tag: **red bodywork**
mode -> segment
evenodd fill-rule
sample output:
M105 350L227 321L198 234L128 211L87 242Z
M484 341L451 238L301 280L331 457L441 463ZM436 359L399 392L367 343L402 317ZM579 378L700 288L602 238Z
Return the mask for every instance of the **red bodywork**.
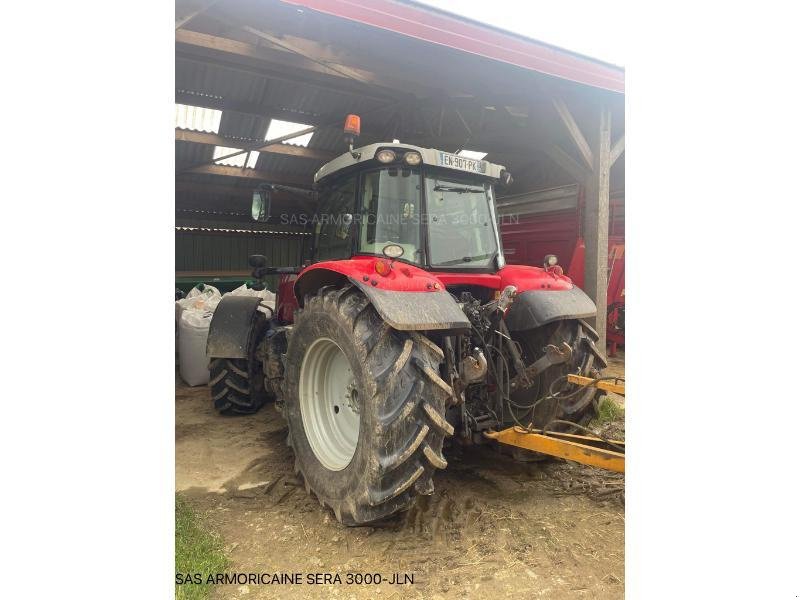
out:
M282 321L289 323L293 323L294 310L299 306L297 300L293 291L295 282L299 275L281 275L279 279L278 288L276 296L276 316Z
M533 290L559 291L573 289L572 280L565 275L539 267L523 265L508 265L494 273L430 272L410 264L372 256L357 256L348 260L326 261L316 263L304 269L299 275L285 275L281 277L277 294L278 300L277 316L287 322L292 322L294 310L299 306L297 284L311 273L325 271L345 276L380 289L402 292L429 292L434 293L444 291L448 286L467 285L484 287L491 290L499 291L509 285L514 285L518 292ZM385 275L381 275L375 268L380 261L389 267Z

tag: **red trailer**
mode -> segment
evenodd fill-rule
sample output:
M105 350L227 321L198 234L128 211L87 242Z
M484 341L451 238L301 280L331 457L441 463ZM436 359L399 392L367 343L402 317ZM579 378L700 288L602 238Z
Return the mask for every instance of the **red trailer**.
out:
M579 184L573 184L498 199L498 210L505 257L508 263L540 266L547 254L556 254L561 265L567 265L567 273L580 288L584 285L584 247L582 227L583 189ZM624 192L611 193L609 205L609 251L607 343L609 348L609 355L613 356L618 346L624 346L624 313L625 309L624 274Z

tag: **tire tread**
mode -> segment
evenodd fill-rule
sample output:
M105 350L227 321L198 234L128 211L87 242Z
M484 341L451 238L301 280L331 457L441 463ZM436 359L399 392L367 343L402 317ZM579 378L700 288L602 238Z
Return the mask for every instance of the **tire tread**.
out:
M365 473L359 489L340 497L325 498L324 490L318 490L304 477L308 489L325 505L332 509L338 520L348 525L358 525L382 519L408 506L417 494L433 493L432 477L434 472L448 465L441 452L445 437L453 434L454 430L444 417L447 402L453 391L439 375L438 370L444 355L439 347L420 333L395 330L386 324L359 289L349 284L343 288L323 288L316 295L306 297L304 310L295 321L295 327L300 328L306 318L313 319L316 311L334 311L336 320L347 324L357 346L363 349L365 370L375 383L370 401L376 408L375 416L379 433L372 451L377 461L376 472ZM291 436L292 450L298 455L296 436ZM301 461L297 460L296 466L299 470Z

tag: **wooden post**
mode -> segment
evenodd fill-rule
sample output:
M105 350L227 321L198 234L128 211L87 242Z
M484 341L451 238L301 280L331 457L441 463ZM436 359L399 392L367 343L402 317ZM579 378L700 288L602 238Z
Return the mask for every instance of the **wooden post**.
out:
M611 117L609 109L604 107L600 110L597 135L592 153L593 163L592 171L586 181L586 192L583 222L583 232L585 244L585 263L584 290L595 303L597 307L597 316L593 324L600 337L597 346L605 355L606 338L608 266L609 181L611 162Z

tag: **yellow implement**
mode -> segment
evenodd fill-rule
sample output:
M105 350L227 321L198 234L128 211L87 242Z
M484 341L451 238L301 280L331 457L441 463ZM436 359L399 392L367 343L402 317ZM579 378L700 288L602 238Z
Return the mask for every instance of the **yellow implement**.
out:
M597 381L591 378L573 374L569 374L567 377L567 382L584 386L593 385L599 389L605 391L616 393L625 396L625 387L624 382L619 384L619 380L612 381L606 380L601 380Z
M625 473L625 441L601 439L597 437L531 429L515 426L496 432L484 432L485 436L501 443L584 464L616 472ZM599 389L624 395L625 391L624 382L604 380L599 381L589 378L570 374L567 379L571 383L583 386L595 386Z
M541 433L541 430L526 430L516 426L497 432L485 432L485 436L502 443L553 456L617 472L625 472L625 457L624 453L608 448L606 442L599 438L554 432ZM624 441L611 441L616 445L624 449Z

